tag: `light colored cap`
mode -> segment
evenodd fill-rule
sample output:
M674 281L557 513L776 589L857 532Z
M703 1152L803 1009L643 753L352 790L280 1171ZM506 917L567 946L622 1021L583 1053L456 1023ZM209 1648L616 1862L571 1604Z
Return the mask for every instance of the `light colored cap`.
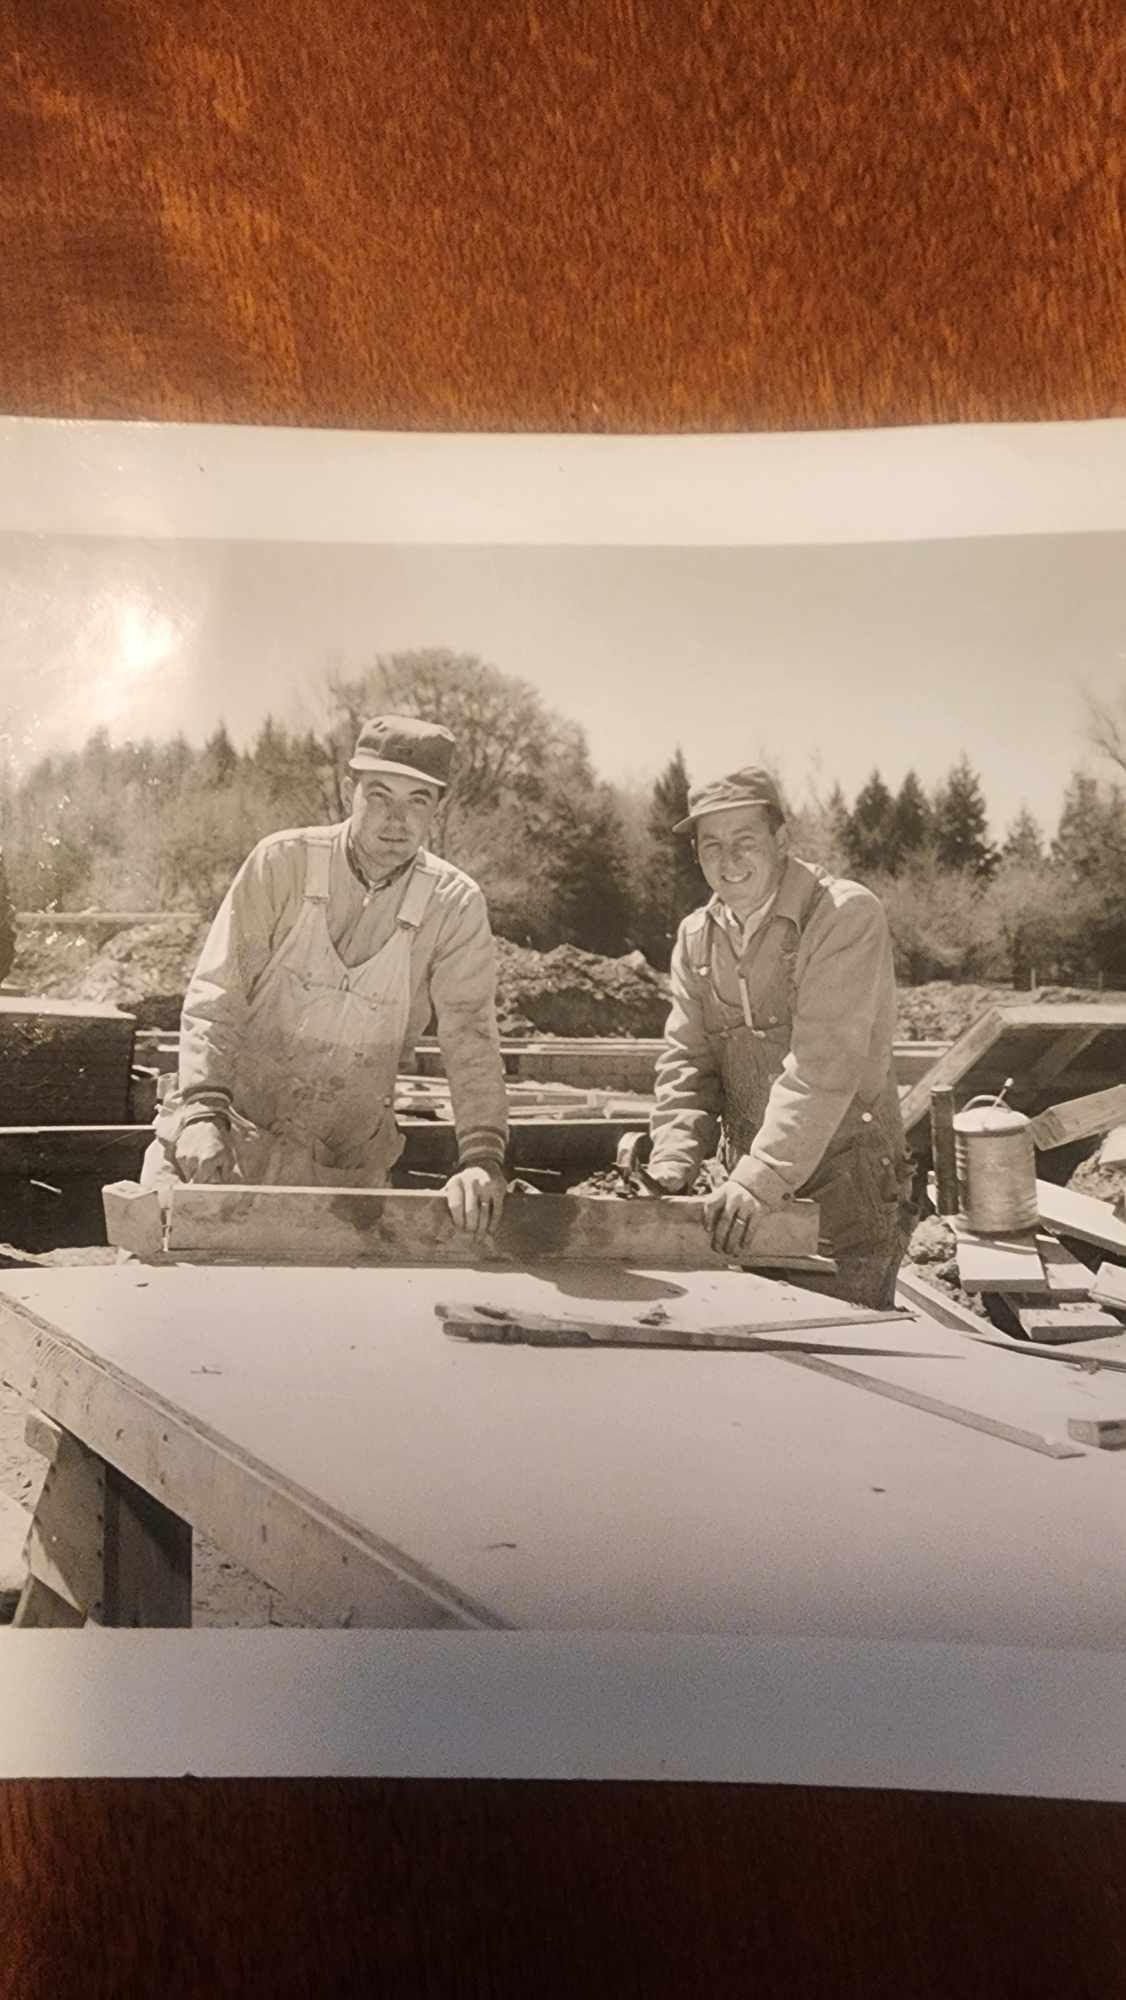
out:
M745 767L733 773L691 788L688 797L689 810L687 816L676 823L673 832L685 831L696 821L706 815L740 806L759 805L772 807L784 817L784 810L777 784L767 771L760 767Z

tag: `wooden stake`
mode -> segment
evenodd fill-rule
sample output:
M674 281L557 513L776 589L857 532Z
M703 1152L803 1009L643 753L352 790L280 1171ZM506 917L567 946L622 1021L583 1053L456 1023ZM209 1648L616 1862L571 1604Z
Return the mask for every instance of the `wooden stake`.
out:
M937 1208L940 1215L946 1216L958 1213L960 1202L957 1179L955 1141L953 1122L954 1112L953 1087L939 1086L932 1089L930 1101L930 1121L932 1152L934 1166Z

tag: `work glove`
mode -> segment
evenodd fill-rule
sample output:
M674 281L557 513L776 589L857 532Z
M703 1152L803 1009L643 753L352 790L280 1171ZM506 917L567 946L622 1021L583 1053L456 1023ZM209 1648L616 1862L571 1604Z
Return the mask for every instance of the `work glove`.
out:
M507 1183L501 1168L494 1166L479 1164L463 1168L450 1177L443 1190L452 1219L459 1229L476 1238L483 1238L495 1229L500 1220L507 1191Z

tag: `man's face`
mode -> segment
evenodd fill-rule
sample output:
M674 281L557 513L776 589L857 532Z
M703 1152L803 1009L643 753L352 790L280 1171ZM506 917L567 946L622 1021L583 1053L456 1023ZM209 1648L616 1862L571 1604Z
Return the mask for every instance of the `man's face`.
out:
M774 894L784 870L788 848L787 833L784 825L771 833L766 806L737 806L706 815L697 822L696 840L698 859L709 886L738 917L745 917L757 909Z
M350 816L352 842L361 864L377 878L388 875L411 859L426 840L440 796L438 787L404 774L373 771L355 774Z

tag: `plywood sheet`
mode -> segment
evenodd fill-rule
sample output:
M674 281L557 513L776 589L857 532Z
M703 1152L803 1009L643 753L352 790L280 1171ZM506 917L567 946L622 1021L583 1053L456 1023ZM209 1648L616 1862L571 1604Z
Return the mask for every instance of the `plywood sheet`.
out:
M473 1348L445 1339L434 1311L451 1286L449 1272L145 1270L13 1274L0 1281L0 1300L18 1300L119 1373L146 1385L233 1451L256 1455L513 1625L577 1629L619 1628L962 1639L993 1643L1126 1644L1121 1575L1126 1546L1120 1459L1099 1453L1057 1464L762 1355ZM966 1405L988 1402L1028 1429L1121 1413L1102 1381L1056 1364L1021 1362L924 1323L825 1335L851 1351L847 1366L891 1373ZM618 1316L624 1301L672 1303L722 1321L741 1317L754 1280L730 1272L687 1283L683 1274L558 1267L551 1276L490 1272L489 1296L552 1313L576 1304ZM68 1348L52 1361L47 1341L33 1363L79 1411L90 1408ZM26 1328L4 1314L0 1326L5 1372L28 1367Z

